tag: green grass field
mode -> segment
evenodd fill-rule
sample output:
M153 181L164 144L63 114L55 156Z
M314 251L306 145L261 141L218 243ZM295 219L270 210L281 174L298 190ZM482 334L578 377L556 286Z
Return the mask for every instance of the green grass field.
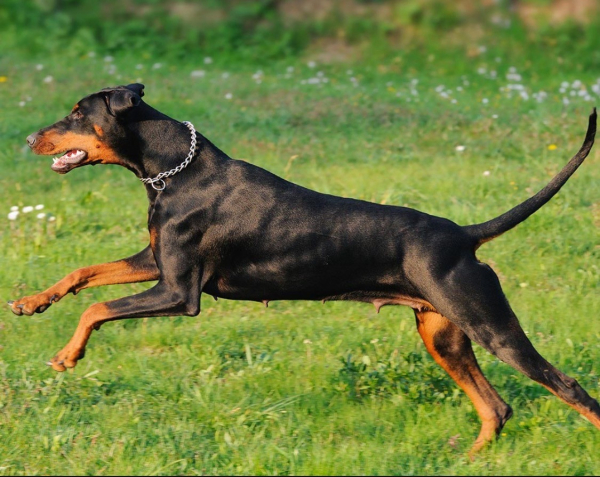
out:
M481 426L471 403L427 353L415 329L411 309L387 306L377 315L371 305L348 303L272 302L267 310L262 304L203 298L200 317L155 318L108 323L91 338L85 359L73 370L59 375L43 364L68 341L82 312L91 304L138 292L152 285L138 284L86 290L33 317L14 317L6 307L0 315L0 475L324 474L329 475L434 474L479 475L599 475L600 432L547 391L476 346L482 370L515 411L499 439L471 463L466 455ZM584 63L575 51L560 64L542 48L524 54L499 46L470 53L392 52L364 60L312 64L310 55L258 66L197 57L184 60L159 59L130 52L110 58L99 55L21 57L9 54L0 59L0 270L0 299L4 301L41 291L77 267L127 257L147 245L145 189L131 173L115 166L81 168L61 177L50 170L50 158L32 156L24 137L66 115L80 98L105 86L141 81L146 85L146 101L173 118L188 120L230 156L251 162L297 183L327 193L413 207L466 224L488 220L537 192L568 160L581 145L591 108L600 103L600 71ZM600 399L600 245L600 149L596 148L558 196L521 226L481 248L478 255L495 269L523 326L542 355ZM16 221L7 219L12 206L20 207ZM22 207L43 205L43 209L26 213Z

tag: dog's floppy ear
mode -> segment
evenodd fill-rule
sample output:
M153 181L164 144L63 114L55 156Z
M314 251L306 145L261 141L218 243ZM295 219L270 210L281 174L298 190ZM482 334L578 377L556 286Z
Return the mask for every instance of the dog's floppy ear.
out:
M141 101L143 94L144 84L135 83L127 86L113 89L105 90L105 101L110 112L113 116L117 116L129 109L138 105Z

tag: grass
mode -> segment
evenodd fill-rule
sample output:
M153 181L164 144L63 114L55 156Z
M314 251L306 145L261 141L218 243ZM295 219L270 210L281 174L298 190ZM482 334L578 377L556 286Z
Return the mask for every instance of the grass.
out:
M73 371L58 375L42 365L67 342L81 313L93 303L131 294L149 287L143 283L87 290L33 317L15 317L6 309L0 316L0 475L165 474L323 474L598 475L600 432L548 392L480 349L475 349L485 374L516 411L499 439L471 463L465 455L480 429L472 404L428 355L416 332L411 310L387 307L377 316L371 306L353 303L272 302L267 310L260 304L202 298L202 314L197 318L156 318L109 323L92 336L86 356ZM126 53L109 60L97 56L24 58L7 55L0 61L1 143L0 299L7 300L41 291L77 267L123 258L142 249L147 243L145 193L138 180L125 169L110 167L81 168L63 177L50 172L48 158L34 157L25 146L25 136L65 115L79 98L104 86L142 80L148 103L177 119L188 120L231 156L253 162L293 181L327 193L413 207L466 224L487 220L520 202L545 185L580 146L592 105L598 104L597 70L578 67L576 51L561 66L535 49L526 58L498 48L475 56L405 53L356 63L306 65L309 58L296 58L264 67L198 59L172 62ZM548 360L576 379L596 398L600 397L600 308L599 289L600 153L597 148L557 197L523 225L480 249L480 257L494 267L512 304L535 346ZM22 209L38 204L56 219L50 222ZM12 205L22 210L14 222L6 218ZM577 95L584 86L591 99ZM540 102L532 95L545 90Z

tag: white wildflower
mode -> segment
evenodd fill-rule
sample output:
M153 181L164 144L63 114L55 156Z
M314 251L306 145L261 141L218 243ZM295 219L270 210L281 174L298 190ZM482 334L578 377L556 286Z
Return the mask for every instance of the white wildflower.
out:
M22 212L24 213L28 213L33 211L35 209L31 206L25 206L24 208L23 206Z
M17 211L11 211L8 215L8 219L12 221L16 220L19 214L19 212Z
M455 148L456 151L459 152L463 152L466 148L466 146L462 145L457 145Z

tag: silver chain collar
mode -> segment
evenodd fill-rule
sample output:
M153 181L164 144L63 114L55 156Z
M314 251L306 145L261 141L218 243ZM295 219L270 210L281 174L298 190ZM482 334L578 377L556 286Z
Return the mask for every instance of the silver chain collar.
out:
M190 150L185 160L179 165L171 170L159 173L155 178L139 178L145 184L150 184L155 190L160 191L165 189L166 185L164 178L170 177L178 173L189 165L194 156L196 145L196 131L192 123L186 121L182 122L191 130L191 143Z

